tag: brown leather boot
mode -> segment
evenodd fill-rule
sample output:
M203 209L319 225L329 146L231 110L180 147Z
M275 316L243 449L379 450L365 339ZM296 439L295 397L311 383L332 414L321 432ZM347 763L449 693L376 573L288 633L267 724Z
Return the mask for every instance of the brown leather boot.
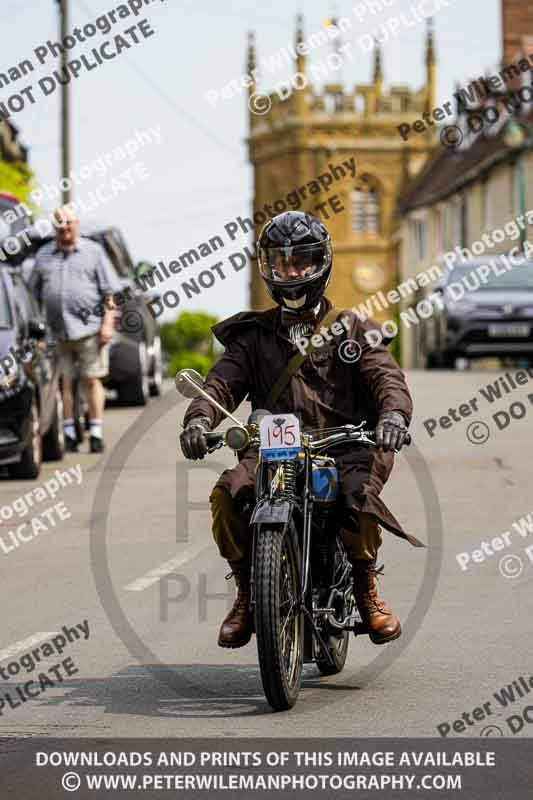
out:
M376 571L376 564L375 560L358 560L353 562L354 592L355 600L363 622L367 627L370 639L375 644L383 644L399 638L402 632L400 622L387 605L377 594L376 574L381 574L382 569Z
M229 648L238 648L246 645L250 640L252 633L252 614L250 606L251 598L250 575L249 569L244 569L239 565L229 563L233 571L226 577L230 578L233 574L236 583L237 593L233 606L222 623L219 634L218 641L218 646Z

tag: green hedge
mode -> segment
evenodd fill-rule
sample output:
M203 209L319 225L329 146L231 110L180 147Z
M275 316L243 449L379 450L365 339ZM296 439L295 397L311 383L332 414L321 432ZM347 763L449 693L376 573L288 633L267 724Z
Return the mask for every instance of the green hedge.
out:
M168 366L168 373L169 377L174 378L177 372L185 368L191 368L197 370L205 378L212 365L213 361L210 357L200 353L192 351L181 351L183 352L173 354L170 359Z
M195 369L205 376L216 359L213 344L213 336L210 328L217 322L217 318L204 312L181 312L174 321L161 324L160 332L162 347L169 361L168 368L169 377L174 377L178 370L188 367Z

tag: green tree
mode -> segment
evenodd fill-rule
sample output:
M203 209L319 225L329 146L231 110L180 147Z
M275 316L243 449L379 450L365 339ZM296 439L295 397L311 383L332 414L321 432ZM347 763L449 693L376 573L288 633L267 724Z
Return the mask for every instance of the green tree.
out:
M186 367L190 367L196 369L204 375L208 372L216 357L214 350L211 328L218 320L213 316L204 312L188 312L184 311L172 322L162 323L160 331L161 341L163 350L169 360L168 371L170 377L174 377L177 371Z

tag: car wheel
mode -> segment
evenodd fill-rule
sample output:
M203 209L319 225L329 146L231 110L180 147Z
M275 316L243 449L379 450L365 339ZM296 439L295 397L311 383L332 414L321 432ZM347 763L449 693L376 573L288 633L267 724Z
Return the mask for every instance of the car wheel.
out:
M40 415L37 400L34 396L32 403L30 413L30 421L31 433L30 440L22 454L20 461L15 464L9 465L9 473L11 477L21 479L34 479L38 477L40 473L42 461L42 443L40 431Z
M443 352L440 360L440 364L443 369L455 369L456 360L457 356L453 353Z
M160 336L156 336L154 339L153 350L153 362L152 371L150 379L150 396L160 397L162 393L163 375L163 368Z
M137 354L137 368L135 376L127 382L121 384L117 387L118 399L121 404L137 406L143 406L147 404L150 394L150 382L148 372L148 360L145 342L139 342Z
M61 391L58 389L56 393L56 399L53 418L51 425L48 431L42 439L43 459L51 461L62 460L65 450L64 424L63 403Z
M437 369L439 365L438 360L435 354L433 353L428 353L426 356L426 369L431 370L433 369Z

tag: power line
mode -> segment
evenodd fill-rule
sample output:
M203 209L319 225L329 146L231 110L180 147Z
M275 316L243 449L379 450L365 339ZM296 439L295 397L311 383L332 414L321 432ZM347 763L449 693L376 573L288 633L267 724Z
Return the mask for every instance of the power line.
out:
M186 118L192 125L198 129L215 144L239 159L242 163L242 155L225 142L217 137L192 114L182 107L171 97L167 93L156 81L140 67L128 56L124 56L124 59L130 66L150 87L150 88L176 112L181 116ZM78 5L91 20L94 14L86 4L84 0L76 0Z
M170 215L150 217L145 217L141 211L135 218L121 218L122 224L136 224L141 221L146 224L161 223L167 223L172 221L176 221L176 216L182 217L187 216L190 221L188 224L194 224L192 220L205 220L206 217L213 217L220 214L223 210L230 214L230 209L234 209L234 205L228 205L216 207L208 207L199 211L195 211L190 213L180 211ZM248 212L243 212L240 216L249 216ZM199 227L205 227L203 224ZM228 221L225 216L225 221Z
M214 15L226 17L231 16L244 20L249 27L250 23L250 17L243 16L244 10L242 12L238 9L234 11L229 9L224 8L220 13L216 13L216 9L210 8L209 9L200 7L196 3L194 7L182 4L180 9L188 11L205 14L212 16ZM257 15L254 8L254 21L256 20L287 29L287 21L275 19L270 17L260 16Z

